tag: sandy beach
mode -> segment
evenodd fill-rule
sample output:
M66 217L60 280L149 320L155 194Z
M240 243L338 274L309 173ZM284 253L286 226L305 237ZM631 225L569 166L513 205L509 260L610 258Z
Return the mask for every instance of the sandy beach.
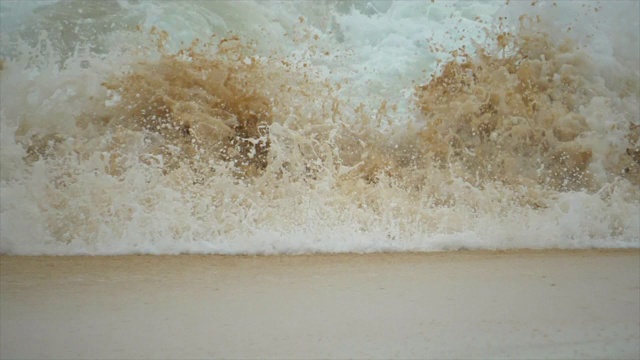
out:
M640 252L636 250L618 251L571 251L465 252L422 254L327 255L249 257L199 256L38 257L0 256L0 358L7 359L29 358L110 359L155 358L316 358L584 358L637 359L640 355Z

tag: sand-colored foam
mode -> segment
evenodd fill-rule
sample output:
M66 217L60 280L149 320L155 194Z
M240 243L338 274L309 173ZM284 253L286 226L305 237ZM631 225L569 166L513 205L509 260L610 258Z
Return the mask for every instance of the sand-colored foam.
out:
M640 254L639 250L613 251L569 251L467 252L420 254L338 255L250 257L198 256L46 257L0 257L0 357L4 359L25 358L354 358L637 358L640 354Z

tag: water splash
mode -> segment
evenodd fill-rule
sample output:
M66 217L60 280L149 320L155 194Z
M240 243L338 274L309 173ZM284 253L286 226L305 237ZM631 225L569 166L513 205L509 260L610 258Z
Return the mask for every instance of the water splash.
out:
M361 92L363 69L351 75L353 32L340 26L363 16L381 22L404 13L394 4L365 16L358 9L320 8L305 16L294 16L294 10L268 6L264 12L281 17L279 26L263 25L254 37L241 20L235 33L211 34L177 45L172 31L149 26L115 26L101 32L100 47L75 47L40 35L37 50L27 41L13 40L2 74L1 140L2 252L78 254L210 252L217 253L252 253L437 250L463 248L638 247L640 207L638 148L638 76L602 78L602 66L574 40L550 35L553 26L535 17L523 17L513 28L500 19L485 29L485 41L470 36L469 44L455 47L431 40L424 56L439 60L402 95L386 97L397 84L365 96ZM267 51L262 41L277 34L281 45ZM138 6L148 13L151 5L114 2L110 8ZM64 18L69 5L56 3L52 14ZM95 17L105 20L114 14L87 9Z

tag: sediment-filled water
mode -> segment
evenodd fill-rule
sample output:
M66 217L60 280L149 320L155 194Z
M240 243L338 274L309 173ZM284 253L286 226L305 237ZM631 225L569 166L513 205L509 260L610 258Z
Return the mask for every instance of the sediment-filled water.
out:
M336 252L427 251L458 249L576 248L640 248L640 6L638 2L518 1L348 1L344 2L182 1L120 1L3 1L0 5L0 252L14 254L50 254L207 253L240 254Z

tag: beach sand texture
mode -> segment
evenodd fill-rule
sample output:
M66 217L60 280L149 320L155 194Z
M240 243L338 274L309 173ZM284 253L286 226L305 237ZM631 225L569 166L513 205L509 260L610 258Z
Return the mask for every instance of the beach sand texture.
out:
M583 251L462 252L421 254L324 255L249 257L197 256L39 257L0 256L0 355L1 359L36 358L111 358L115 359L150 358L297 358L584 358L637 359L640 355L640 251Z

